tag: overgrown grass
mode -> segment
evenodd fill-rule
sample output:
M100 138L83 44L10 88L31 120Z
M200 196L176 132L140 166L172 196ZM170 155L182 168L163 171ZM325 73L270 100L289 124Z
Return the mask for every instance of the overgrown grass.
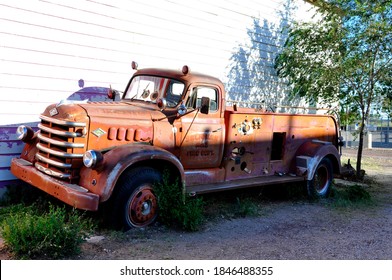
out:
M359 185L354 184L343 188L341 187L332 187L332 191L330 196L331 206L341 208L375 205L369 192L363 187Z
M163 178L163 183L156 185L154 189L158 200L159 210L159 220L164 224L168 226L178 226L187 231L198 231L204 222L204 217L203 208L204 204L202 198L198 197L194 197L194 198L184 195L177 181L173 182L169 180L169 174L165 171Z
M91 229L92 224L76 211L67 212L65 208L51 206L47 213L38 213L31 207L27 207L22 211L12 213L3 221L1 232L5 243L18 258L25 259L61 259L71 257L79 253L81 244L88 235L87 229Z
M241 199L238 197L236 197L236 203L234 209L235 216L241 217L256 216L258 215L258 203L254 200L249 198Z
M31 192L30 188L23 186L13 186L7 193L0 209L0 233L6 245L16 258L21 259L58 259L71 258L80 252L80 246L90 232L91 233L95 226L92 220L86 217L79 211L63 205L59 206L52 204L39 193Z
M254 188L235 190L217 193L212 193L204 196L206 217L211 220L219 218L231 219L249 217L258 217L266 214L271 203L290 201L294 202L307 201L305 184L286 184L288 185L277 186L277 185Z

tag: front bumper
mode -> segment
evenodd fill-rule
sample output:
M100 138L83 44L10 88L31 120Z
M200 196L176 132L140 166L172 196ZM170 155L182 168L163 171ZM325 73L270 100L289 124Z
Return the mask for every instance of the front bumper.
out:
M31 162L20 158L13 158L11 162L11 172L18 178L42 190L47 193L72 206L79 209L94 211L98 210L99 196L76 184L70 184L47 175L36 169Z

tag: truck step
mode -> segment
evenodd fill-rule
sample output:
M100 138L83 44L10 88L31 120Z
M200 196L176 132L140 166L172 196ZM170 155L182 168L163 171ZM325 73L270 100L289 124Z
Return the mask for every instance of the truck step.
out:
M297 182L305 181L305 179L299 176L283 175L281 176L278 175L274 176L269 176L257 177L248 179L234 180L211 184L204 184L200 185L188 186L186 188L187 193L191 195L201 194L206 193L220 191L224 191L232 189L245 188L261 186L265 186L277 184L281 184Z

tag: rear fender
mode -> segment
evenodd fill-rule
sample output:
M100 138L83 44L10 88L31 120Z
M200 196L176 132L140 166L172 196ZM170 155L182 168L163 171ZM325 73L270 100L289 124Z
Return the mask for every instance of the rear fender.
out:
M330 159L332 163L333 167L333 172L336 174L340 174L341 169L340 156L338 150L332 143L323 141L313 140L305 143L301 145L296 154L296 175L303 176L307 180L312 180L316 170L321 160L326 157Z
M175 156L169 152L161 148L153 146L141 144L130 144L119 146L107 152L103 156L103 162L95 169L83 167L80 174L81 176L80 185L97 194L100 196L100 202L103 202L109 199L119 178L124 171L133 166L139 165L152 166L158 166L162 171L167 166L178 171L178 175L183 187L185 186L185 179L183 166Z

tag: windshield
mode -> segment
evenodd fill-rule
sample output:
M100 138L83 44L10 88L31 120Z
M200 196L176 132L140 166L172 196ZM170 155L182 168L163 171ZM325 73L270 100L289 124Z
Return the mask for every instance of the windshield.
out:
M140 100L149 102L156 103L158 98L165 98L167 102L167 107L176 107L180 99L183 92L185 85L181 82L168 78L152 76L135 76L132 80L130 85L124 97L125 99Z

